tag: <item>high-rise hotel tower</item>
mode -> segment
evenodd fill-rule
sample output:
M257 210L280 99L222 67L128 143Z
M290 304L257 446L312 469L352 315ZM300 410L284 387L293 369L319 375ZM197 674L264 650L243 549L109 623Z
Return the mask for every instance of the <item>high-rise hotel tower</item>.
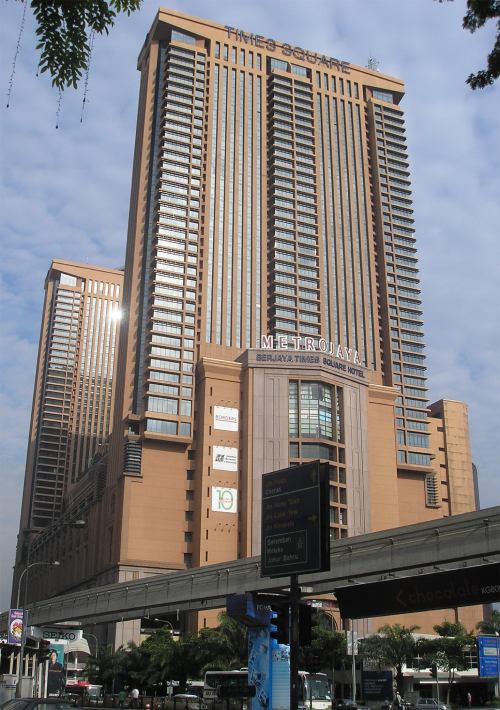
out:
M260 553L261 474L315 458L330 463L330 535L336 539L476 508L465 404L443 400L428 409L422 314L404 115L400 105L405 90L402 81L265 35L160 9L138 59L141 80L124 283L124 301L106 489L87 535L100 550L80 583L101 585Z
M46 278L38 357L35 375L33 403L28 445L26 469L14 578L14 591L19 575L29 562L38 559L37 548L42 540L35 534L60 522L70 497L81 484L80 480L99 448L106 440L110 430L113 411L113 385L123 280L123 271L53 259ZM47 568L31 571L31 588L37 579L47 581ZM52 556L42 554L40 560L59 559L63 550L52 550ZM37 597L49 592L42 582ZM62 542L59 534L58 545Z
M260 478L263 473L317 457L330 463L331 533L333 539L475 508L465 406L457 403L434 408L435 424L429 424L421 300L404 117L400 104L405 90L402 81L264 35L160 9L140 54L141 81L124 286L124 325L121 336L115 419L108 474L116 495L108 525L109 563L121 580L260 553ZM460 466L451 469L444 454L446 439L458 442Z

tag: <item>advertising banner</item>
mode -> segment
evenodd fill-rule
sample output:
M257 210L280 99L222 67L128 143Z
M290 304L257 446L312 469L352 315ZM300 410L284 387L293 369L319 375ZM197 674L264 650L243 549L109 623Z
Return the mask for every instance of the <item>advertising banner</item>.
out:
M268 710L272 707L271 700L271 660L269 627L248 628L248 684L255 687L255 696L248 699L250 710Z
M290 647L286 644L279 644L272 647L272 710L289 710L290 706Z
M227 513L237 513L237 497L238 493L237 489L222 487L212 487L212 511Z
M442 571L405 578L341 587L337 587L335 592L343 618L367 618L375 616L441 609L500 601L500 563L493 562L487 564L447 571Z
M64 690L65 684L64 653L64 645L60 644L51 644L49 660L47 671L47 692L48 696L58 696Z
M212 463L213 469L218 470L237 472L238 468L238 449L236 448L219 446L213 446L213 461Z
M238 409L221 406L214 406L213 410L214 416L214 420L213 425L215 429L230 431L238 431L239 412Z
M24 628L24 611L21 609L9 609L7 642L10 644L21 645Z

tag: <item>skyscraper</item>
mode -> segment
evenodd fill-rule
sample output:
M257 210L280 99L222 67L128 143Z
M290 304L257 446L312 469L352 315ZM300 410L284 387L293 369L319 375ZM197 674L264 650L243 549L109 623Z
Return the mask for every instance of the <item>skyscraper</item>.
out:
M331 532L332 539L453 513L448 472L432 463L436 454L429 426L422 313L403 108L404 84L398 79L262 35L160 9L140 54L141 83L124 287L125 326L121 332L119 382L110 463L110 483L117 489L117 514L109 522L110 557L122 579L260 553L260 475L315 457L330 462ZM461 458L471 470L467 440Z
M62 515L64 499L78 482L98 448L106 439L110 431L113 397L113 382L122 290L123 271L53 259L45 281L45 295L35 381L16 564L24 563L31 534L55 523Z
M399 79L266 36L160 9L138 59L141 80L126 258L115 406L104 494L86 507L93 522L86 532L86 549L96 550L81 574L58 586L101 585L260 553L261 474L313 459L330 463L330 524L332 540L429 519L475 508L465 405L443 401L428 409L422 313L403 110L404 85ZM120 630L120 639L138 637L139 623L126 622L131 628ZM453 440L453 456L448 456L448 434ZM198 623L211 622L208 613Z

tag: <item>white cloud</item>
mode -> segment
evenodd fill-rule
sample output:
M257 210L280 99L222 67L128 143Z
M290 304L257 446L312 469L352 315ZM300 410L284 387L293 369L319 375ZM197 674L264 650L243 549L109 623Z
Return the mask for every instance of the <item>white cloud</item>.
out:
M498 156L500 152L500 129L497 116L500 86L474 93L463 83L468 73L482 67L493 42L493 26L471 35L460 28L466 3L404 2L397 0L311 0L307 3L230 0L177 0L170 5L185 12L258 33L363 65L371 55L380 61L380 71L403 78L408 92L403 103L407 118L423 284L431 398L449 397L469 402L474 459L479 467L482 504L500 504L496 443L499 428L498 333L500 293ZM6 496L0 537L4 571L11 565L17 529L44 280L51 258L58 257L111 266L123 265L138 91L137 56L157 9L156 0L145 0L141 12L119 19L109 36L96 39L83 122L80 123L82 91L65 93L56 130L57 93L46 76L36 77L33 26L29 14L17 65L10 109L0 111L3 128L3 189L0 275L3 283L2 378L2 451L5 458L1 483ZM0 40L4 51L3 86L7 87L11 67L4 59L14 54L22 8L21 3L4 3ZM1 574L0 608L8 604L9 574Z

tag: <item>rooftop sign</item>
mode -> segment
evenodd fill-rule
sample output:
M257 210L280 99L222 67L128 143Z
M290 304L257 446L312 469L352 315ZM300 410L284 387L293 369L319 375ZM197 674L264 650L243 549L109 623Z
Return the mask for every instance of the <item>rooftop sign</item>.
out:
M288 56L301 61L305 61L311 64L330 69L334 69L346 73L350 73L350 68L349 63L295 46L285 43L281 44L275 40L258 34L248 33L236 28L225 26L227 31L228 39L235 39L240 42L259 48L265 49L269 52L273 52L280 48L284 56Z

